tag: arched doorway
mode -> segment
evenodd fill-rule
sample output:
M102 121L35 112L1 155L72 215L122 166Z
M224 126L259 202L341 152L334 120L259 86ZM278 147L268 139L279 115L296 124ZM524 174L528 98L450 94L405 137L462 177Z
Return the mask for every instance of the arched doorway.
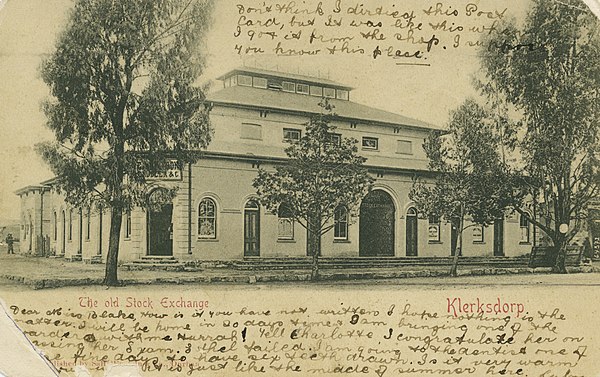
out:
M153 256L169 256L173 255L173 234L172 219L173 205L169 197L167 190L163 188L158 188L151 192L148 199L149 203L147 215L147 245L148 255Z
M260 256L260 205L256 200L252 199L247 202L244 209L244 257L256 257Z
M367 195L363 200L360 207L359 228L359 256L365 257L376 256L395 256L395 207L392 198L387 192L380 190L374 190Z
M416 208L412 207L407 210L406 219L406 256L418 256L418 214Z

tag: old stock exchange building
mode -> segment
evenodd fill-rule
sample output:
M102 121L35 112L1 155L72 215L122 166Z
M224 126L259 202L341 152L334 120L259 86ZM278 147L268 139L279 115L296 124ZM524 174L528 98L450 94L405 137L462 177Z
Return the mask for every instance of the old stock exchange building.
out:
M179 187L172 203L156 213L137 208L123 216L120 261L134 261L147 256L173 256L178 260L223 261L255 257L301 257L306 255L306 230L290 219L284 209L273 215L258 203L252 183L259 167L270 168L285 158L286 141L300 138L310 115L320 112L319 102L322 97L329 98L339 118L332 124L337 128L332 138L351 137L358 140L360 152L366 157L369 170L376 179L374 190L363 199L359 209L353 212L340 207L336 213L334 229L323 237L323 257L360 257L449 256L458 236L451 223L439 219L420 216L408 196L414 175L428 176L427 159L422 148L423 141L433 127L423 122L356 103L351 101L351 88L325 79L249 68L234 70L222 76L223 89L209 96L210 115L215 135L203 158L191 166L174 167L159 181L154 182L150 196L160 194L161 187ZM108 251L109 211L102 212L94 208L70 208L53 188L51 180L18 190L21 202L21 253L61 255L71 260L101 261ZM515 256L529 253L534 236L531 225L516 215L509 215L487 228L476 227L465 232L463 256Z

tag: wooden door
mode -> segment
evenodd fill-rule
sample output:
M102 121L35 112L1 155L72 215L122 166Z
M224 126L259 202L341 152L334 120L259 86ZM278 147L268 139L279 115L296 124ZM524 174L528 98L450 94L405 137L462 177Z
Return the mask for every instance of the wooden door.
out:
M169 256L173 255L173 243L172 218L173 204L163 204L159 210L149 210L148 215L148 255L159 256Z
M376 256L395 256L395 207L392 199L390 195L384 191L380 190L374 190L365 197L361 203L359 223L359 256L367 257Z
M406 219L406 256L418 256L418 225L417 210L414 208L410 208L407 212Z
M499 219L494 222L494 256L504 256L504 244L503 240L504 232L504 219Z
M260 256L260 207L256 201L252 200L246 204L244 211L244 257L256 257Z

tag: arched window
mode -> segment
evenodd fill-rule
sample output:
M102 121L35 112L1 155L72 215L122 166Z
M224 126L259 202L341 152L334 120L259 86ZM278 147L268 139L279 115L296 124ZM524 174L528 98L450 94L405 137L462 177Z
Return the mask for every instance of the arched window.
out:
M284 203L279 206L278 211L278 239L283 240L294 240L294 225L293 212L290 206Z
M529 243L530 241L530 223L527 217L523 215L520 215L520 242L523 243Z
M32 248L32 243L34 228L32 218L30 213L29 218L29 249L31 252Z
M334 215L334 240L348 240L348 225L349 221L348 211L346 207L341 205L336 208Z
M54 211L53 214L53 237L54 241L57 241L58 232L57 215L56 211Z
M69 211L69 227L68 240L70 241L72 240L73 226L73 211L71 208Z
M90 234L91 216L91 209L88 205L86 212L86 240L90 240Z
M200 202L198 210L198 238L207 239L216 239L216 226L217 222L216 205L213 199L207 198L203 198Z
M440 217L435 215L429 215L428 236L428 242L432 243L436 243L441 241L440 233Z

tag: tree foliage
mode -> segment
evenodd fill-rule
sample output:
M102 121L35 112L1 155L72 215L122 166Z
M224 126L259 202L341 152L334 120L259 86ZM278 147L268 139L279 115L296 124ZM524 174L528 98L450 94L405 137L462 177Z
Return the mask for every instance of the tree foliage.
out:
M519 28L514 21L508 22L501 27L502 32L491 34L487 39L481 57L484 78L480 87L491 103L499 110L498 104L504 103L509 110L503 113L518 117L520 121L514 133L516 152L524 163L511 166L514 176L527 177L521 181L521 194L515 196L514 207L548 235L559 251L555 268L564 272L564 256L565 246L581 228L582 221L586 218L589 200L600 193L599 155L600 97L600 37L599 22L582 1L577 0L547 1L535 0L523 26ZM538 215L535 219L531 213L524 210L526 200L535 200ZM558 231L561 224L570 225L566 235Z
M208 115L203 105L204 99L203 89L194 84L205 65L201 43L210 25L212 3L196 0L77 0L67 26L58 41L55 52L41 65L41 76L50 89L52 97L44 105L48 126L55 134L56 142L38 144L37 148L56 176L56 185L65 195L67 202L76 205L93 202L111 209L111 228L106 283L116 285L116 265L122 211L134 205L144 205L147 198L147 178L161 172L175 159L181 164L194 161L199 155L193 151L206 146L210 139Z
M508 182L509 177L501 161L501 153L498 147L500 139L495 123L489 113L481 106L469 98L459 108L451 113L447 132L432 131L423 146L429 159L429 169L436 173L433 184L416 179L408 196L416 203L420 212L454 222L459 232L458 251L454 250L455 260L450 274L456 275L456 266L462 245L462 232L471 225L465 225L465 217L469 217L473 224L486 226L503 217L506 208L512 201L512 187Z
M320 241L322 236L333 228L335 211L343 205L350 213L359 204L361 199L369 192L374 181L363 165L367 159L358 155L357 140L349 138L333 139L335 129L330 123L336 116L332 113L333 107L324 99L321 105L326 112L313 116L306 126L304 135L285 149L288 159L285 163L276 166L275 171L260 169L253 183L261 202L270 211L276 214L280 205L286 205L291 211L293 218L307 230L309 235L309 253L313 258L313 279L318 277L318 257L321 251Z

